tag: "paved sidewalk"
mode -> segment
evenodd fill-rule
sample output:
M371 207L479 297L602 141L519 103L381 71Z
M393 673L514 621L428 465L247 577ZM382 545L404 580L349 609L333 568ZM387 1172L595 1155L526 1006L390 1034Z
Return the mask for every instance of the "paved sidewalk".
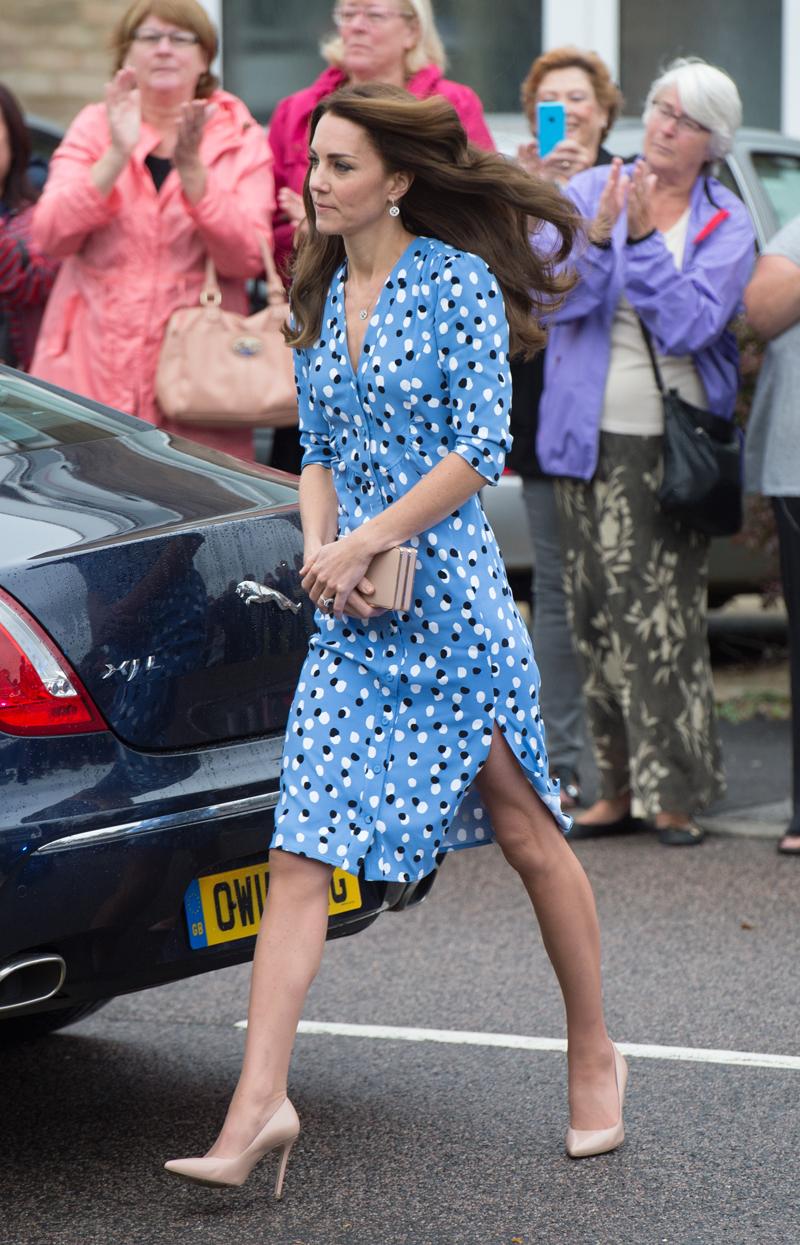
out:
M714 835L779 839L784 831L790 816L790 724L788 720L777 720L756 715L750 720L734 723L722 719L719 725L728 786L725 796L697 820ZM580 769L586 803L592 802L596 788L597 775L590 749L585 747Z

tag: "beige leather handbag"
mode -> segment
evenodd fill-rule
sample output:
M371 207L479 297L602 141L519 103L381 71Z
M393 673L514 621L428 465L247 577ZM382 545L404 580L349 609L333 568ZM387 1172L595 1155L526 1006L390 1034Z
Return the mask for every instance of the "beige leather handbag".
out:
M198 306L177 309L167 324L156 374L156 398L163 413L175 422L218 427L284 427L298 424L298 415L292 351L286 344L281 331L288 317L288 301L271 253L263 237L259 237L267 281L268 307L248 317L222 308L222 297L212 259L207 258L205 280Z

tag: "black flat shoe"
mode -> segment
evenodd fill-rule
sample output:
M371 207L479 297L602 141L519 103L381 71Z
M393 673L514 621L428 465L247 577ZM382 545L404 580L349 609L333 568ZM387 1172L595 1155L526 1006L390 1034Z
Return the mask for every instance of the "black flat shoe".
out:
M683 846L700 845L706 836L705 830L691 822L687 825L676 825L670 824L663 826L656 826L656 833L660 843L667 846Z
M794 856L800 856L800 831L792 830L782 836L777 845L777 850L780 854L784 854ZM788 840L794 840L795 845Z
M647 829L647 823L642 819L634 816L629 812L610 822L595 823L587 824L575 820L569 837L575 839L583 839L634 833Z

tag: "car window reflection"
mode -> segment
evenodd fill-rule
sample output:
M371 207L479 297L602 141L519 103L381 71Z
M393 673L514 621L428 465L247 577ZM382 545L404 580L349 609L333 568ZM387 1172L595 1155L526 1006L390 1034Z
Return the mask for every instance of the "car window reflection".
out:
M754 152L751 158L756 172L776 214L779 227L783 226L800 214L800 158L789 154L770 152Z

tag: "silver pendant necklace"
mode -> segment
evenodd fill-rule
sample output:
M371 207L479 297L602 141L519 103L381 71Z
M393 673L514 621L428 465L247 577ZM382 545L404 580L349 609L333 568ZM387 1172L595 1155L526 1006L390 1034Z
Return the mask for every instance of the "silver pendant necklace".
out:
M358 319L363 322L366 321L371 311L376 303L385 283L384 281L372 297L367 304L357 309Z

